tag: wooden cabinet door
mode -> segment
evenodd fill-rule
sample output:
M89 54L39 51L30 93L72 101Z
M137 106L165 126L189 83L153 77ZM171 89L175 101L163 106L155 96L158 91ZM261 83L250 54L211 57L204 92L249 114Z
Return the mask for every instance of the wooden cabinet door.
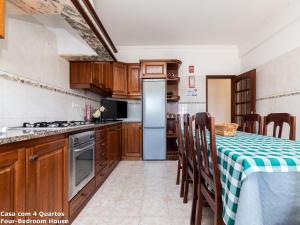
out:
M70 62L70 83L72 88L72 84L89 84L93 83L92 68L92 62L83 62L79 61L81 62Z
M120 125L116 127L116 140L117 144L116 151L116 160L118 163L121 159L122 155L122 126Z
M123 150L122 157L125 159L141 159L142 155L142 134L141 123L125 123L124 125L123 123L122 134L122 140Z
M92 71L93 75L93 84L98 87L100 88L104 88L104 75L103 66L104 68L103 64L105 63L101 62L93 62L92 66L93 72Z
M26 193L26 207L28 212L63 212L67 218L68 197L67 154L67 139L61 139L56 141L51 142L35 146L27 150L27 155L26 153L27 161L26 170L27 174ZM64 217L53 217L55 219L61 219ZM39 217L33 217L30 219L37 218ZM53 218L48 216L48 219Z
M121 126L115 126L117 127L108 128L107 131L107 146L109 166L113 166L116 162L120 161L121 157L121 139L122 133Z
M256 112L256 70L252 70L252 71L247 72L238 76L235 76L232 80L232 115L232 122L239 124L241 127L242 123L242 117L247 114L251 114Z
M1 152L0 155L0 212L25 212L25 152L25 148L20 149L7 151L8 152ZM1 216L0 215L0 219L5 219L12 220L20 218L21 219L25 219L21 217L16 216L7 217Z
M158 62L152 61L154 62L142 62L141 64L142 70L142 74L143 78L166 78L167 68L167 63L165 62Z
M105 88L108 92L112 92L113 88L113 66L111 62L106 62L103 66L104 80L104 84Z
M128 80L127 84L129 85L127 87L128 91L128 97L131 98L141 98L141 81L140 68L140 64L128 64L127 76Z
M101 129L103 130L97 130L96 132L96 136L95 155L95 166L96 174L98 174L104 169L108 166L107 145L107 133L106 129Z
M126 97L127 95L127 68L126 64L118 62L117 62L113 64L113 96L116 97Z

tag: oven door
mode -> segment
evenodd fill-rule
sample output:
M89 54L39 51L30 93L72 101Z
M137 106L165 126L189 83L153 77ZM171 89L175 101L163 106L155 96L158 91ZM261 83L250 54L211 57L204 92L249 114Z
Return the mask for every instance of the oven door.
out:
M94 176L95 172L95 167L94 163L95 159L94 151L95 145L94 141L77 147L71 149L70 154L71 152L70 159L71 159L70 166L71 164L70 173L70 181L69 200L73 198Z

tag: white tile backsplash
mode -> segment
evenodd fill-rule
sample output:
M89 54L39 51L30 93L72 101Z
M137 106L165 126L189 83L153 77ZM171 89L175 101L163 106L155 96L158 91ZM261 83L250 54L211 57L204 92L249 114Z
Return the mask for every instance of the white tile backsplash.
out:
M300 47L291 52L277 58L257 68L257 99L266 98L266 99L257 101L257 112L262 115L266 115L270 113L282 112L286 112L296 116L297 126L297 139L300 140L300 109L299 105L300 99L300 95L291 95L286 97L270 98L268 97L290 93L300 91L300 81L299 77L300 71Z
M75 96L38 87L16 81L11 81L0 76L0 127L9 126L20 126L24 122L32 122L58 120L83 120L84 116L84 109L86 104L92 104L93 107L98 107L101 97L96 94L84 91L69 89L69 63L60 57L57 52L57 43L55 35L46 27L38 22L32 17L28 15L14 15L9 11L10 4L8 4L6 27L6 39L0 39L0 71L4 71L8 74L16 75L22 78L27 78L33 82L42 84L61 89L65 91L79 94L82 96ZM85 96L94 99L95 101L80 97Z
M126 116L128 116L127 120L132 120L141 121L142 119L142 102L140 101L134 102L128 101L127 113L128 115Z

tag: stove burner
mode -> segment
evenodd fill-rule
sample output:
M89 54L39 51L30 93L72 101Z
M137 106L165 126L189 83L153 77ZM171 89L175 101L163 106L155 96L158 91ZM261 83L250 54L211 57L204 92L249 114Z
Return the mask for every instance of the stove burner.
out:
M32 124L27 122L24 122L22 127L27 128L60 128L73 126L77 126L89 124L87 122L83 121L54 121L52 122L37 122Z

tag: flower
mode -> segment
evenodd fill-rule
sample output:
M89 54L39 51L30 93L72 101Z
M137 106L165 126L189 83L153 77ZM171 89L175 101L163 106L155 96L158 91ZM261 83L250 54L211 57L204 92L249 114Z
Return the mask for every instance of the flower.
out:
M102 106L99 108L100 112L104 112L107 111L105 107L103 106Z

